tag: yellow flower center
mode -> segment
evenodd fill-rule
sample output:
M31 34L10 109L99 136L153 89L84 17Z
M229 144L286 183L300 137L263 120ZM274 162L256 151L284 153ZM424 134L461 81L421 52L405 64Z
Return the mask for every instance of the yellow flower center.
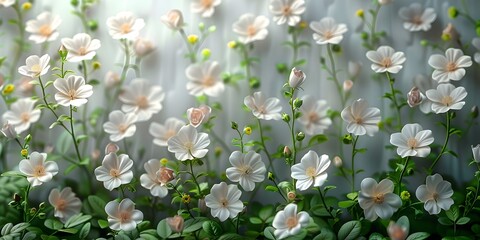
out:
M375 195L373 199L376 204L382 204L384 201L384 194L380 193L377 193L379 194Z
M113 178L118 178L120 175L120 171L117 169L111 169L110 172L110 176L115 177Z
M286 224L289 229L291 229L298 225L298 220L296 216L292 217L290 217L286 219Z
M213 2L212 0L201 0L201 5L205 8L210 8L212 6Z
M45 24L41 26L38 31L39 34L45 37L49 37L52 33L53 32L51 27L49 26L51 25Z
M311 178L314 178L316 175L316 168L314 167L308 167L306 170L306 175Z
M120 27L120 31L122 34L126 34L131 32L132 31L131 26L129 23L123 23Z
M452 97L448 96L444 96L441 100L441 103L446 106L447 106L447 107L451 105L453 101Z
M387 57L383 59L382 58L381 65L382 66L386 68L388 68L392 66L392 62L390 58L388 57Z
M42 69L40 65L38 64L33 65L30 70L30 71L35 72L41 72Z
M37 177L41 177L45 175L45 170L44 166L40 165L36 165L38 166L35 166L33 174L33 176L39 178Z
M457 70L457 66L455 62L450 62L446 65L446 69L448 72L452 72Z
M141 96L137 98L136 104L140 109L144 109L148 108L149 104L149 102L146 96Z
M414 149L416 148L418 143L416 139L415 138L411 138L407 140L407 145L410 149Z
M214 78L210 76L207 76L203 78L203 82L202 80L204 86L206 87L210 87L214 85L215 84L215 80Z
M125 133L129 126L127 124L123 124L123 123L119 125L118 128L119 132L123 134Z
M354 119L354 123L358 124L362 124L363 123L363 119L360 117L355 117Z
M27 123L28 123L30 119L30 114L28 112L24 112L20 114L20 118L22 122Z

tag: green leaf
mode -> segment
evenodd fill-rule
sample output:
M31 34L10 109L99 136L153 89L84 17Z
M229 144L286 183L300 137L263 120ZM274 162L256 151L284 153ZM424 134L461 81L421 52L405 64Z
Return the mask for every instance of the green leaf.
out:
M277 192L280 190L275 186L269 185L265 187L266 192L267 191L273 192Z
M274 211L274 207L271 205L267 205L265 206L264 206L260 209L259 214L260 219L264 220L265 221L272 215Z
M83 215L82 212L71 217L67 220L65 224L65 228L71 228L79 225L90 220L93 217L89 215Z
M381 240L388 239L386 238L382 235L379 233L374 233L370 235L368 239L369 240Z
M23 236L22 240L33 240L37 238L37 234L34 232L28 232Z
M353 193L349 193L346 195L348 199L353 200L355 200L358 196L358 192L351 192Z
M338 233L338 239L347 240L349 240L354 239L358 237L361 231L361 225L360 221L350 221L342 225Z
M202 228L203 222L207 220L207 218L198 218L198 217L194 219L190 219L186 221L185 220L183 232L186 233L194 232Z
M101 219L100 218L97 222L101 229L105 229L105 228L109 227L108 221Z
M467 224L470 220L470 218L466 217L462 217L458 219L456 223L456 224L461 225Z
M440 217L439 219L438 217L438 222L443 225L448 226L453 225L453 222L448 218L444 217Z
M168 238L171 234L172 236L172 231L166 220L167 219L164 219L160 221L157 226L157 234L162 238Z
M326 135L320 134L318 135L312 136L309 141L308 146L310 146L316 144L320 144L324 142L328 141L328 137Z
M69 228L65 229L61 229L58 231L63 232L74 234L76 234L78 231L78 229L74 228Z
M275 229L273 227L269 226L270 227L266 227L264 230L264 234L265 238L272 240L273 240L277 239L275 238L274 233Z
M63 224L58 220L54 219L46 219L44 223L45 226L50 229L55 230L59 230L63 228Z
M249 220L252 224L259 225L263 223L263 220L257 217L250 217Z
M70 166L65 169L64 174L67 175L77 167L79 165L73 164L70 165Z
M81 143L80 142L88 139L88 136L86 135L81 135L76 138L77 143Z
M326 228L321 228L321 230L320 234L319 234L312 239L315 240L332 240L336 239L336 237L334 233L330 230Z
M341 208L348 208L354 205L355 205L356 202L355 201L347 200L346 201L342 201L338 202L338 206Z
M89 223L87 223L80 229L79 234L79 239L83 239L87 238L91 228L91 224Z
M88 204L89 204L94 214L100 217L105 218L106 218L106 214L105 210L106 202L102 199L99 197L94 195L90 195L87 200L88 200Z
M460 216L459 209L456 205L452 206L449 210L445 212L447 217L453 222L455 222L459 217Z
M211 236L218 236L222 234L223 232L221 225L215 221L205 221L204 223L203 221L202 227L205 232Z
M238 234L234 233L229 233L225 234L221 236L219 236L221 237L217 239L219 240L242 240L246 239L242 236Z
M18 171L8 171L6 172L1 174L2 177L26 177L25 175Z
M424 232L416 232L418 233L414 233L409 236L408 236L406 240L422 240L427 239L430 235L430 233Z
M17 224L10 229L10 232L13 233L19 233L23 231L25 229L30 226L30 223L19 223Z

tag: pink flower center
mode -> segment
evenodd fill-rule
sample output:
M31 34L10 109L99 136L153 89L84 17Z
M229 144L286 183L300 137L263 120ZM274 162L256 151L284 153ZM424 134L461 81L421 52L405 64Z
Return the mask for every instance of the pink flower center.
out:
M416 139L414 138L409 138L407 141L407 145L410 149L414 149L416 148L418 143Z
M126 132L129 126L130 125L124 124L123 123L119 125L118 128L119 132L123 134Z
M252 24L253 25L249 25L247 29L247 36L250 37L254 37L252 36L256 35L257 31L256 27Z
M125 211L121 211L123 212L120 212L119 217L121 223L126 223L130 221L131 217L131 216L130 212Z
M318 114L314 112L310 112L308 115L309 122L316 122L320 119L319 118Z
M67 97L71 100L73 100L77 99L77 93L75 89L70 89L67 93Z
M308 167L306 170L306 175L311 178L314 178L316 175L316 168L314 167Z
M56 207L55 207L58 211L62 211L66 209L67 205L66 201L63 199L58 199L56 202Z
M20 114L20 118L22 122L27 123L30 121L30 114L28 112L24 112Z
M288 6L283 6L282 9L282 13L284 16L288 16L291 15L292 11L290 6L286 5Z
M448 72L452 72L457 70L457 66L455 62L450 62L446 65L446 69Z
M45 37L49 37L52 33L52 30L50 26L51 25L45 24L41 26L38 31L39 34Z
M289 229L291 229L297 226L298 224L298 220L296 216L292 216L294 217L288 217L286 220L286 224Z
M165 167L161 167L157 173L157 179L161 184L165 184L174 179L173 171Z
M392 61L390 57L387 57L383 58L381 62L381 66L386 67L384 68L388 68L392 66Z
M213 2L212 0L201 0L201 4L203 7L204 8L210 8L212 6Z
M144 109L148 108L149 104L148 98L145 96L139 96L137 99L136 104L140 109Z
M384 194L380 193L379 193L375 195L373 199L376 204L382 204L384 201Z
M117 169L111 169L109 173L111 174L109 175L115 178L118 178L120 175L120 171Z
M355 117L354 119L354 123L358 124L362 124L363 123L363 119L360 117Z
M323 37L326 39L330 39L333 38L334 35L332 31L329 30L323 33Z
M203 82L202 80L204 86L206 87L210 87L214 85L215 84L215 80L214 78L210 76L207 76L203 78Z
M446 106L448 107L452 105L453 101L452 97L448 96L444 96L441 100L441 103Z
M228 206L228 200L224 198L220 200L220 203L223 208L227 208Z
M85 47L80 47L78 51L78 54L83 56L84 55L88 54L87 53L87 48Z
M127 34L131 32L132 31L131 26L129 23L123 23L120 27L120 32L123 34Z
M411 22L416 25L421 25L423 22L422 18L420 17L422 16L417 16L413 17L413 18Z
M39 178L37 177L41 177L44 176L46 172L45 173L45 169L43 165L39 165L35 166L33 174L33 176Z

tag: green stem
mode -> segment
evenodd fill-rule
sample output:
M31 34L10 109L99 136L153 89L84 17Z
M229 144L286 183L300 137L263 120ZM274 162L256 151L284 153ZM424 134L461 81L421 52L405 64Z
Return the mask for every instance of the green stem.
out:
M245 64L245 77L249 86L250 92L253 92L253 90L251 86L250 87L251 71L250 66L251 66L249 57L248 52L247 45L240 44L242 45L240 45L242 53L243 61Z
M141 68L140 70L141 59L140 57L136 57L135 61L135 65L134 70L135 68L135 74L137 78L140 78L141 76Z
M402 180L402 179L406 171L408 165L409 159L410 161L410 156L406 156L408 157L406 158L404 167L399 178L398 185L398 193L399 197L401 195L401 191L402 187L401 188Z
M48 102L46 97L47 97L45 90L45 88L41 79L41 77L39 77L39 81L42 91L42 98L47 108L52 112L56 119L54 120L57 121L58 121L59 116L58 115L50 105ZM70 130L66 127L64 123L60 121L59 124L61 126L71 135L71 134Z
M342 86L339 81L337 77L337 72L335 63L331 44L327 44L327 51L330 63L331 70L329 70L329 72L336 86L338 94L339 94L342 106L342 109L345 105L345 99Z
M401 106L398 104L396 96L396 94L393 84L394 86L394 79L390 76L389 72L385 72L388 80L389 80L391 93L392 94L391 99L394 105L397 112L397 119L398 123L397 127L400 128L401 128L402 124L401 115Z
M355 167L355 161L354 161L356 153L357 153L356 148L356 146L359 136L355 136L351 135L353 139L352 148L351 164L352 170L351 174L352 182L352 192L355 192L355 172L356 174Z
M82 119L81 124L83 133L87 135L88 135L87 120L88 106L88 102L84 104L82 114ZM87 65L85 60L82 61L82 66L84 78L85 82L88 83L88 72ZM85 152L87 147L87 144L84 143L83 146L84 146L82 150L84 150L81 152Z
M25 201L24 208L24 222L28 222L29 221L28 216L29 212L28 211L28 198L31 187L31 186L32 185L28 184L26 189L24 199L25 197L24 203Z
M372 22L370 30L371 32L370 31L371 46L373 50L375 48L377 43L378 43L378 38L376 35L376 27L378 14L380 9L382 5L377 3L377 6L373 14L372 18Z
M209 129L211 130L209 132L212 137L215 138L215 139L222 147L225 151L230 152L231 152L231 151L227 144L215 133L213 129ZM242 151L243 153L243 150Z
M193 160L189 160L190 170L191 172L190 173L195 184L198 190L199 197L198 199L202 198L203 197L202 195L200 186L194 173L193 168Z
M269 163L268 169L274 173L275 173L275 169L274 168L272 159L270 154L266 146L264 139L263 130L262 128L260 119L257 119L259 128L260 135L261 141L262 146L265 153L268 159Z
M73 110L73 106L71 104L70 106L70 121L71 135L74 145L76 152L77 157L79 162L83 161L82 160L79 149L78 144L76 140L74 126Z
M188 56L192 64L197 62L196 55L196 54L191 44L189 43L188 38L184 30L182 29L180 29L179 32L183 39L188 49Z
M291 163L290 166L294 165L296 162L296 158L297 150L296 145L295 126L295 112L294 99L295 90L296 89L292 88L291 95L290 103L292 115L292 123L290 127L290 131L292 140L292 148L293 146L292 157L290 163Z
M434 170L433 169L441 157L444 153L446 149L449 139L450 135L451 119L450 114L448 111L446 114L446 135L444 142L444 143L440 152L437 156L433 163L428 170L429 174L430 173Z
M297 36L297 32L295 28L296 27L291 27L293 28L291 32L292 42L292 48L293 52L292 57L292 67L289 69L293 69L292 68L297 66L293 65L296 63L298 55L298 48L297 44L298 44ZM288 75L288 70L287 73Z
M17 15L17 23L16 25L18 26L19 34L17 43L18 47L14 57L14 60L11 62L10 77L7 83L12 82L14 81L15 75L17 69L17 65L22 53L24 48L25 42L24 37L25 39L25 28L23 24L23 17L21 12L20 5L18 1L17 0L13 6L13 7Z
M287 198L283 195L282 190L279 188L278 187L278 185L276 181L274 180L276 179L271 179L271 180L275 185L278 189L278 193L279 193L284 200L288 203L289 202Z
M333 219L335 218L331 212L325 201L322 191L320 188L321 187L317 187L320 197L324 207L331 217Z
M240 147L242 154L244 151L243 136L243 135L238 129L238 128L235 129L239 135L240 141Z

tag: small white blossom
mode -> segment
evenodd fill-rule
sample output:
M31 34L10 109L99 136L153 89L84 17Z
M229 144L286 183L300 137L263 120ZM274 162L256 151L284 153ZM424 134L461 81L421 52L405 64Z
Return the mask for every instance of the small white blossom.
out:
M35 108L36 99L35 101L30 98L21 98L16 101L11 105L11 109L7 111L2 115L3 121L8 123L15 128L15 132L19 134L29 129L31 125L39 120L41 114L41 110Z
M433 143L434 139L432 136L432 130L423 130L420 124L414 123L416 124L407 124L402 128L401 133L393 133L390 138L390 143L397 146L397 154L404 158L408 156L426 157L430 153L430 149L429 145Z
M182 12L180 10L174 9L175 10L171 10L161 17L161 21L168 27L173 30L178 30L182 29L184 24Z
M153 143L159 146L168 146L167 141L172 137L176 135L182 126L185 126L185 122L179 119L175 118L171 117L173 118L168 118L163 125L155 122L152 122L149 128L149 132L154 138Z
M53 14L49 12L43 12L37 16L35 20L30 20L26 22L26 31L31 33L29 40L33 40L36 44L40 44L46 42L54 41L58 38L59 34L56 30L58 28L62 21L58 16Z
M378 124L381 120L380 111L378 108L372 107L368 108L368 104L364 99L359 99L354 101L351 106L346 107L341 113L341 117L347 124L347 131L354 134L358 136L368 134L366 135L373 136L379 129Z
M225 90L225 86L220 76L221 70L219 63L215 61L206 61L204 62L191 64L186 70L186 76L190 81L186 84L187 89L191 95L196 96L200 96L204 94L208 96L215 97L219 96Z
M73 106L78 107L83 105L88 102L87 98L93 94L93 86L85 83L85 79L81 76L70 75L67 79L60 78L56 79L53 85L59 91L55 95L55 99L57 103L63 106Z
M378 183L374 179L370 178L365 178L361 183L361 190L358 196L358 202L360 206L364 211L365 218L371 221L375 221L379 217L382 219L387 219L391 217L398 209L402 205L402 201L399 196L393 193L394 185L392 181L388 179L384 179Z
M273 20L275 22L279 25L285 24L286 23L290 26L294 26L298 24L301 19L300 15L304 13L306 8L304 0L271 0L269 6L270 12L274 15Z
M15 5L15 0L0 0L0 5L1 5L6 8L12 6L14 3Z
M133 49L136 56L140 58L142 58L146 56L155 50L155 48L154 44L151 40L143 38L137 38L134 43L133 45Z
M140 79L136 78L129 85L125 87L119 97L120 101L124 103L121 108L123 112L130 113L134 113L138 117L137 121L140 122L149 120L152 116L154 114L158 113L162 108L162 102L165 96L162 87L152 85L144 79Z
M343 38L343 34L348 31L346 24L337 24L333 18L329 17L325 17L318 21L314 21L310 23L310 28L314 31L313 38L317 44L323 45L326 44L339 44Z
M146 173L140 176L140 180L141 186L149 190L152 195L158 197L162 198L166 196L168 192L167 184L173 180L175 176L173 170L161 165L160 160L152 159L144 164L144 166Z
M140 34L140 30L144 28L145 22L143 19L135 17L132 12L119 12L114 16L107 18L107 25L109 29L109 33L113 39L124 39L133 40L137 38Z
M450 48L445 51L445 56L440 54L435 54L431 55L428 61L428 64L435 69L432 74L432 78L440 83L447 83L451 80L458 81L464 77L466 72L465 67L470 67L472 64L471 57L463 54L462 50L458 49Z
M40 57L36 55L29 56L26 60L26 65L22 66L18 68L18 72L22 75L33 78L36 78L45 75L48 71L50 67L49 63L50 61L50 55L46 54Z
M196 158L203 158L208 152L208 145L210 144L210 140L207 133L198 133L195 127L190 125L186 125L181 128L176 135L172 137L167 141L168 147L168 151L175 153L175 157L179 160L183 161Z
M113 142L117 142L122 140L122 139L130 137L134 135L136 131L135 123L138 117L132 113L128 113L126 114L118 110L114 110L109 115L109 121L103 124L104 131L110 135L109 139Z
M238 182L242 187L246 191L253 191L255 187L255 182L263 182L265 178L266 169L264 163L262 162L261 155L253 151L249 151L245 154L239 151L235 151L230 155L229 160L233 167L227 168L226 170L226 174L229 180L233 182Z
M441 213L441 209L445 210L449 210L454 203L452 199L453 191L450 182L444 181L442 176L438 173L431 176L427 176L426 180L426 184L418 187L416 191L416 196L420 201L425 203L424 208L430 215L437 214Z
M444 113L450 110L458 110L462 109L465 104L465 101L461 101L468 95L464 87L459 87L455 88L455 86L451 84L447 83L448 84L442 84L438 85L437 89L431 89L426 92L426 96L432 103L432 108L433 112L438 113Z
M269 24L269 19L264 16L256 16L250 13L247 13L240 16L239 20L233 24L233 31L239 35L239 41L245 44L247 44L255 41L262 40L266 38L268 34L267 28Z
M476 161L474 162L480 163L480 144L478 144L474 147L473 145L471 146L474 160Z
M135 210L135 203L127 198L121 201L120 203L114 200L107 203L105 207L105 211L108 216L107 220L108 220L109 226L112 230L121 231L119 230L127 231L131 231L136 229L138 223L143 222L143 213L139 210Z
M297 88L301 86L305 80L306 76L306 75L303 71L299 70L298 70L294 67L291 71L290 75L289 76L289 80L288 82L290 87L295 88Z
M58 172L58 166L56 162L52 161L46 161L47 155L48 154L44 153L32 152L29 157L29 159L24 159L20 161L19 166L19 171L27 176L27 180L31 185L33 187L38 186L42 184L50 181Z
M133 173L131 169L133 165L133 160L129 158L129 156L125 154L122 154L118 156L114 153L110 153L105 156L102 162L102 165L96 168L94 172L97 180L103 182L104 186L107 190L111 191L115 188L120 187L120 185L130 183L133 178Z
M313 186L318 187L322 186L325 182L328 176L327 169L330 166L331 162L328 155L324 154L319 158L316 152L310 150L302 157L301 162L296 164L291 167L291 177L297 180L296 184L296 188L302 191L306 190Z
M387 72L397 74L403 67L402 65L406 60L405 56L403 52L396 52L392 47L388 46L381 46L375 51L369 51L365 54L369 60L373 62L371 66L371 69L376 72L379 73Z
M205 202L207 207L211 209L211 215L218 218L222 222L229 218L234 218L242 211L244 207L243 203L240 199L241 195L241 192L236 185L227 185L224 181L219 184L214 184L211 190L210 194L205 196Z
M91 40L91 36L85 33L78 33L72 38L62 38L61 42L68 52L67 57L67 61L72 62L80 62L84 60L91 60L96 55L95 51L99 49L101 46L100 40L96 39Z
M190 6L191 12L196 13L200 13L203 18L207 18L212 16L213 15L215 11L215 7L221 4L221 0L193 0L190 4Z
M433 23L436 18L436 14L433 8L428 8L424 9L420 3L413 3L408 6L400 8L399 13L400 18L404 21L403 25L405 29L412 32L417 31L427 31L431 28L431 24Z
M283 239L289 236L293 236L299 233L302 228L306 228L309 224L310 220L310 216L307 212L303 211L297 213L297 205L294 203L290 203L282 210L277 213L274 218L272 225L275 229L274 234L277 239Z
M246 96L244 99L244 104L251 110L253 115L259 119L268 120L278 120L282 118L280 112L282 109L279 99L274 97L266 99L265 98L262 92L256 92L251 96Z
M302 98L303 103L299 110L302 114L298 120L298 122L304 126L305 134L309 135L322 134L329 128L332 123L331 119L327 115L329 108L325 100L319 100L317 101L313 99L313 97L307 95Z
M56 188L51 190L48 198L49 202L54 208L54 216L57 217L64 223L71 217L81 212L82 205L81 201L72 190L69 186L60 191Z
M9 139L13 139L17 138L18 133L16 131L14 126L7 121L6 122L3 126L1 130L0 130L5 137Z

